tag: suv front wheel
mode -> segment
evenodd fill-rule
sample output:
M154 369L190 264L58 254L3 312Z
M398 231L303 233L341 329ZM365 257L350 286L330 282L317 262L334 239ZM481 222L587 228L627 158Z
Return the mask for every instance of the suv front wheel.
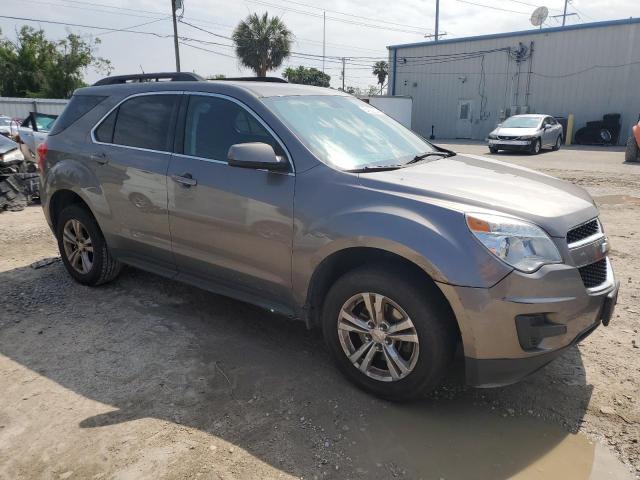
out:
M56 225L56 235L59 249L64 265L71 276L81 284L95 286L112 280L120 273L122 266L118 261L113 258L108 249L103 236L93 216L85 208L74 204L65 208L60 212Z
M455 348L455 328L449 311L433 286L409 281L411 277L387 268L362 267L346 274L333 285L326 298L323 310L323 334L329 349L340 370L359 387L380 397L392 400L406 400L421 396L438 386L452 359Z

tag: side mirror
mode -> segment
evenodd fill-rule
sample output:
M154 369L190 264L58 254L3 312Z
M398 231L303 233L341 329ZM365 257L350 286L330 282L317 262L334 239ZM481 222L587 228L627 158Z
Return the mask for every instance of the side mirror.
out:
M250 143L234 144L229 149L227 157L228 165L238 167L256 169L264 169L272 171L282 171L288 169L288 163L281 157L276 156L275 152L272 146L268 144L259 142Z
M500 123L496 125L496 128L498 128L502 127L502 123Z

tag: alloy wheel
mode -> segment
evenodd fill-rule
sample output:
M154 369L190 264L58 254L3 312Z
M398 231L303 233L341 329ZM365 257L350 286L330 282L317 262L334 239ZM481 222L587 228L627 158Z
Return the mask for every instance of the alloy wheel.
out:
M395 302L382 294L367 292L363 292L353 296L346 301L340 310L337 325L339 339L344 353L352 364L364 374L376 380L388 382L401 380L412 372L417 362L419 353L419 340L415 326L406 312Z
M93 265L94 253L92 240L87 230L81 222L76 219L70 219L65 224L63 230L63 243L65 255L71 267L79 273L84 275L90 272Z

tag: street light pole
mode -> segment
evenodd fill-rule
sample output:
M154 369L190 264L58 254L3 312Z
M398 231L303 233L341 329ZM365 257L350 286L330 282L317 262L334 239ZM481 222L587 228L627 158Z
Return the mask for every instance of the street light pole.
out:
M177 0L171 0L172 8L173 27L174 33L174 46L175 52L176 72L180 72L180 61L179 48L177 28L176 7Z

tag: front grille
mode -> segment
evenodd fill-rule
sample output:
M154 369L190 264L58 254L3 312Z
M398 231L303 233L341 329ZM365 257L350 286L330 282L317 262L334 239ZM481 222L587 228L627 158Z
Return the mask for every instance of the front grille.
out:
M498 136L496 137L500 140L514 140L518 139L518 137L510 136Z
M594 288L606 282L607 278L607 261L606 258L580 268L578 269L585 288Z
M569 231L567 234L567 243L570 244L577 242L595 234L600 232L600 228L598 220L594 219Z

